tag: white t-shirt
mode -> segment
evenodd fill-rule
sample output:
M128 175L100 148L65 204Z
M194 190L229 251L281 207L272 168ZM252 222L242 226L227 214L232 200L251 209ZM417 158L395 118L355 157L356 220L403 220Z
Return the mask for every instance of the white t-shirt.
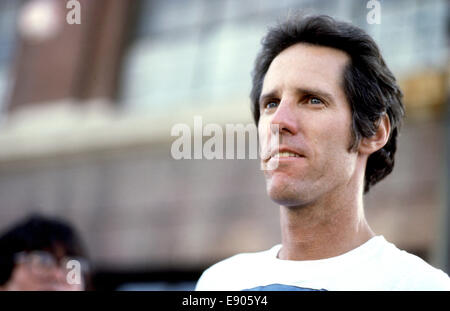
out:
M343 291L366 290L370 291L411 290L450 290L450 277L442 271L433 267L418 257L399 249L391 243L387 242L383 236L376 236L360 246L344 254L326 259L303 261L278 260L277 255L283 245L277 245L266 251L254 253L243 253L224 260L208 268L202 275L197 283L196 290L228 291L251 290L320 290Z

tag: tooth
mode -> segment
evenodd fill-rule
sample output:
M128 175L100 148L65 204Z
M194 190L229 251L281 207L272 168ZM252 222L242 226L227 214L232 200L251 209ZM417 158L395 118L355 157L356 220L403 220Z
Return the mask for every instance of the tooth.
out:
M300 157L299 155L291 152L279 152L274 155L274 158L287 157Z

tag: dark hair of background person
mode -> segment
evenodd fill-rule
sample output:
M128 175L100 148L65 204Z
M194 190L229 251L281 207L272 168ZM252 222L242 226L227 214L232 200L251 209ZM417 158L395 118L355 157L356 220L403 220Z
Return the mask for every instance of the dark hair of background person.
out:
M302 17L298 15L292 17L270 29L262 41L262 47L256 59L252 74L253 82L250 96L253 116L257 126L260 118L260 108L259 101L265 75L272 61L280 52L297 43L303 43L334 48L345 52L350 56L350 61L343 73L343 89L352 110L352 141L349 151L355 151L362 137L369 137L375 134L382 116L387 113L390 121L391 129L389 139L384 147L369 156L367 163L365 174L364 193L367 193L372 186L392 172L394 165L394 157L397 147L397 138L404 114L404 108L402 102L402 94L394 76L388 68L384 61L377 45L372 38L361 29L349 23L337 21L329 16L323 15Z
M50 218L38 214L34 214L12 226L0 236L0 285L5 284L10 278L15 265L15 257L17 253L35 251L37 250L46 251L52 254L56 257L57 248L62 248L66 257L79 257L87 259L85 251L78 234L74 228L68 223L60 219ZM91 283L89 275L84 275L85 279L85 289L91 289Z

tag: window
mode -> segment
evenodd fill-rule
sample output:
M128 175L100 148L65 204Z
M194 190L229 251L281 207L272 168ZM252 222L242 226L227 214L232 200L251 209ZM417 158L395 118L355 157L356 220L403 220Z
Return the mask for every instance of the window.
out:
M356 0L327 1L323 0L286 0L282 1L238 0L141 0L141 12L137 26L135 39L129 48L125 58L125 66L121 96L124 106L132 110L145 110L155 114L160 113L167 114L184 107L196 109L201 106L248 101L251 84L250 74L256 54L260 46L260 40L269 25L274 24L278 18L287 16L291 10L302 10L308 13L329 14L339 19L353 22L368 31L378 43L388 64L396 75L406 70L414 70L430 63L442 67L446 55L445 36L446 6L445 0L436 0L412 3L408 0L390 1L381 1L381 25L369 25L366 21L368 10L364 1Z
M396 75L404 76L414 72L428 68L438 69L442 68L446 61L446 24L447 4L445 0L416 1L402 0L397 1L386 1L382 2L381 12L382 16L380 25L370 25L364 24L363 26L376 41L379 45L386 61Z
M149 111L153 114L166 114L180 108L199 107L226 103L231 104L248 100L251 84L250 74L256 54L260 46L260 40L266 29L268 24L273 23L277 17L286 14L286 5L299 2L295 1L276 2L270 1L206 0L183 1L179 0L141 0L141 14L136 31L136 36L125 57L123 82L121 93L123 104L130 110Z

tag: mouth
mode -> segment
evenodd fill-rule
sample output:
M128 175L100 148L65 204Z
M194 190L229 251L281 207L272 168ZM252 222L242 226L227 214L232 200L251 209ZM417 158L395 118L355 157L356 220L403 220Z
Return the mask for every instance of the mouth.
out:
M282 148L275 150L263 161L267 162L272 159L276 159L291 158L302 158L306 157L304 155L300 153L295 151Z
M295 157L299 157L297 158L304 157L299 154L292 152L288 151L284 151L280 152L281 151L276 151L271 157L276 159L278 158Z

